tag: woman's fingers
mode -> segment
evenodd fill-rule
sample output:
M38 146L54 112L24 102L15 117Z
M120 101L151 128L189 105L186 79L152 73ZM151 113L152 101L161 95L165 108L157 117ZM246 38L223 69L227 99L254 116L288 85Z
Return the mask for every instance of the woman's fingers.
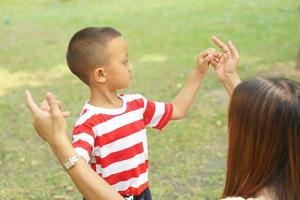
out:
M211 37L213 38L211 38L214 43L221 49L223 49L221 50L225 53L230 51L226 44L221 41L218 37L214 36Z
M29 109L30 109L34 116L36 116L40 111L39 107L37 105L34 101L30 92L31 91L26 90L25 92L26 100L27 105Z
M51 112L53 116L59 116L61 114L61 110L60 110L56 99L52 93L48 92L46 95L46 99L50 107L50 112Z
M66 112L62 112L63 117L66 118L70 116L70 112L68 111L64 111Z
M240 58L239 54L236 48L232 42L233 41L229 41L228 43L228 47L230 51L233 58L237 60L241 59Z

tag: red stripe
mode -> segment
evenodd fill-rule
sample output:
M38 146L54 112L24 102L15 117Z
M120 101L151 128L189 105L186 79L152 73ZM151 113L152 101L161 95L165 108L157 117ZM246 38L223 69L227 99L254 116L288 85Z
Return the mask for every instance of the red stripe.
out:
M130 186L127 190L123 191L119 191L120 194L124 196L127 195L136 195L134 196L140 195L143 191L149 187L148 182L147 182L143 184L137 188L131 187Z
M137 155L143 152L144 151L143 144L142 142L128 148L120 150L121 151L114 152L103 158L101 158L98 156L94 157L96 158L96 163L101 163L102 168L104 168L114 163L126 160L132 158Z
M93 147L94 146L92 146L88 143L82 140L79 140L77 141L72 144L74 148L79 147L84 149L89 152L87 153L90 154L91 154Z
M148 101L146 107L144 114L144 124L147 125L149 124L153 117L155 110L155 103L152 101Z
M95 137L94 132L93 132L91 127L87 126L86 124L81 124L83 125L80 125L76 127L73 129L73 133L71 134L76 135L77 135L81 133L86 133L90 135L94 138Z
M138 177L142 174L146 172L148 168L147 167L147 162L146 162L139 165L135 168L111 175L110 176L105 178L106 181L111 185L113 185L117 183L122 181L126 181L132 178Z
M159 129L161 129L170 121L173 111L173 105L170 103L166 104L165 105L165 112L158 124L153 128Z
M96 163L90 163L91 168L96 172ZM99 173L99 175L100 175L100 174Z
M95 140L95 146L97 146L101 147L105 145L118 140L122 138L126 137L139 131L144 129L145 127L143 121L143 119L136 121L121 127L114 130L99 137L96 137Z

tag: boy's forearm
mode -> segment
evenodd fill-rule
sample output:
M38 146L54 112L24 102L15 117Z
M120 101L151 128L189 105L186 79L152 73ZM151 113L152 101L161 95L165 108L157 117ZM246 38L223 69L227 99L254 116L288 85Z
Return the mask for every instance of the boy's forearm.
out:
M197 69L195 69L190 76L184 86L172 102L173 106L173 114L171 118L172 119L174 120L183 118L186 114L191 106L194 99L200 86L201 81L205 75L200 73Z
M123 198L104 180L95 172L91 168L84 159L80 159L75 166L68 170L67 172L72 179L75 184L82 194L87 200L109 200L113 199L118 200L122 200ZM64 163L67 159L75 155L76 153L70 142L67 138L63 138L59 143L55 144L51 144L52 149L60 163Z

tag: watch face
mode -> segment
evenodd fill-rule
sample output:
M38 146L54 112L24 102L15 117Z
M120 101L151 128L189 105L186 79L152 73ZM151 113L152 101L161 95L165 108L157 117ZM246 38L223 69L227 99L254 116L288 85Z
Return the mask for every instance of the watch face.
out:
M65 163L65 167L66 169L70 169L71 167L75 165L74 163L69 160L69 161Z
M75 166L76 162L79 161L80 157L77 155L76 155L72 157L67 160L63 165L66 170L68 170L74 166Z

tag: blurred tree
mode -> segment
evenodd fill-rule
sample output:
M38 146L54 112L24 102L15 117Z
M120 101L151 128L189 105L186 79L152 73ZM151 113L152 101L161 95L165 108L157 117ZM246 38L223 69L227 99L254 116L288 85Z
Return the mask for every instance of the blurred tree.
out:
M299 44L298 52L296 60L296 69L299 69L300 71L300 46Z
M299 44L298 53L296 59L296 69L299 69L300 71L300 42L299 40ZM297 29L299 34L299 28L300 22L299 24L300 18L300 4L299 2L298 9L298 15L299 13L298 18L297 24L298 22L297 26L298 24Z

